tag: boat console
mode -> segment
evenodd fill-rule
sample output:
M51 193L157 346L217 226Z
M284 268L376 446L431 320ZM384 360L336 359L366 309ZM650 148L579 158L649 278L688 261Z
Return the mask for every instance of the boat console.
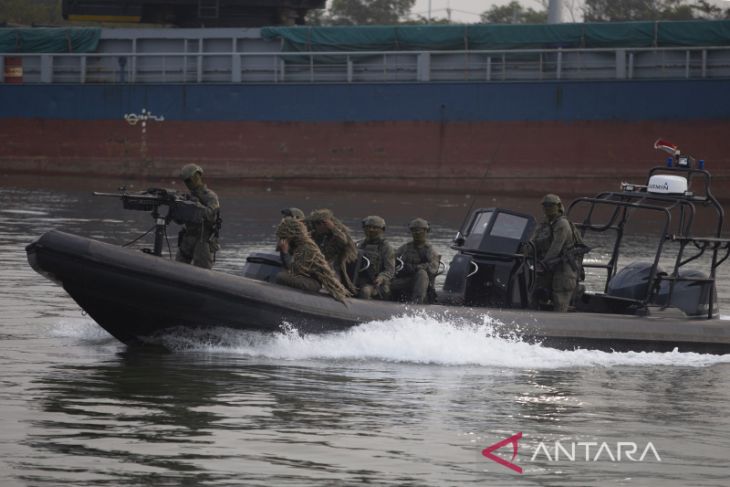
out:
M526 257L522 252L523 244L530 239L536 224L533 216L502 208L486 208L475 210L455 239L454 249L459 251L452 260L445 280L443 291L439 293L438 299L440 303L507 308L523 308L528 307L531 285L534 281L534 267L529 267Z

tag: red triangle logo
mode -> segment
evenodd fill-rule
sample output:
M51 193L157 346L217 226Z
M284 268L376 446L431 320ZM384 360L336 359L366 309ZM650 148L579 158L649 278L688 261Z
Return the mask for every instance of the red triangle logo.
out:
M518 451L518 442L522 437L522 431L512 436L494 444L489 446L482 451L482 455L489 459L506 467L518 473L523 473L523 469L512 462L516 458ZM508 444L513 444L513 454L510 462L500 457L493 454L494 451Z

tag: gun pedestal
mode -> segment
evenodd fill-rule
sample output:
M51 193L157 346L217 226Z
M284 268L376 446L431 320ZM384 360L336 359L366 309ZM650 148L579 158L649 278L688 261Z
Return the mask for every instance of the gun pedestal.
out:
M152 215L155 220L155 229L154 246L153 255L157 256L161 256L162 254L163 239L165 238L166 232L166 225L167 223L166 218L160 216L160 215L156 207L152 214Z

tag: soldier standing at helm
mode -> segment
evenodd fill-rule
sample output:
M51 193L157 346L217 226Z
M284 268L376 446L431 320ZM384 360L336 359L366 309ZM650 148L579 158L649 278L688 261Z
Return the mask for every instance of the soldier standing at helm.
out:
M285 261L285 270L278 273L276 277L276 283L311 292L317 292L322 288L326 289L333 298L344 303L345 297L352 295L343 287L332 270L319 249L310 236L303 221L290 217L284 217L277 228L276 233L278 239L277 250L283 254L287 254L291 257Z
M178 251L176 257L177 262L191 263L198 267L211 269L215 259L215 253L219 250L218 233L220 228L219 201L217 195L206 186L203 180L203 169L195 164L188 164L181 169L180 176L190 192L191 199L204 209L202 222L186 222L178 237Z
M430 230L429 222L421 218L416 218L408 224L413 240L403 245L396 250L395 255L403 262L403 266L391 283L391 297L396 300L401 299L416 304L426 303L430 301L429 294L435 296L434 280L439 268L440 257L427 240L427 235Z
M573 294L578 282L578 269L576 265L565 258L565 252L573 248L579 239L572 225L564 215L565 211L560 199L557 195L549 194L542 199L543 212L546 219L536 228L531 240L536 249L538 275L534 298L537 304L548 299L552 301L554 311L563 312L567 311Z
M351 293L355 294L355 288L348 274L347 267L357 260L358 253L356 244L351 236L349 229L327 209L320 209L312 212L306 221L311 230L311 236L342 283Z
M378 216L367 216L362 222L365 235L365 239L358 244L358 248L369 261L369 266L365 269L359 271L357 284L359 288L358 297L364 299L388 299L390 292L390 283L395 274L395 254L393 249L384 237L386 226L384 219Z

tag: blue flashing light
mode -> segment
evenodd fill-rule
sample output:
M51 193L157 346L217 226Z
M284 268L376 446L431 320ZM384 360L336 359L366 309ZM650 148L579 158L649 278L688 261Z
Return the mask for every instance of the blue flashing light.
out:
M666 163L667 167L671 168L673 163L673 159L672 157L668 157L666 161Z
M698 162L698 169L703 170L704 170L705 162L704 160L700 159Z

